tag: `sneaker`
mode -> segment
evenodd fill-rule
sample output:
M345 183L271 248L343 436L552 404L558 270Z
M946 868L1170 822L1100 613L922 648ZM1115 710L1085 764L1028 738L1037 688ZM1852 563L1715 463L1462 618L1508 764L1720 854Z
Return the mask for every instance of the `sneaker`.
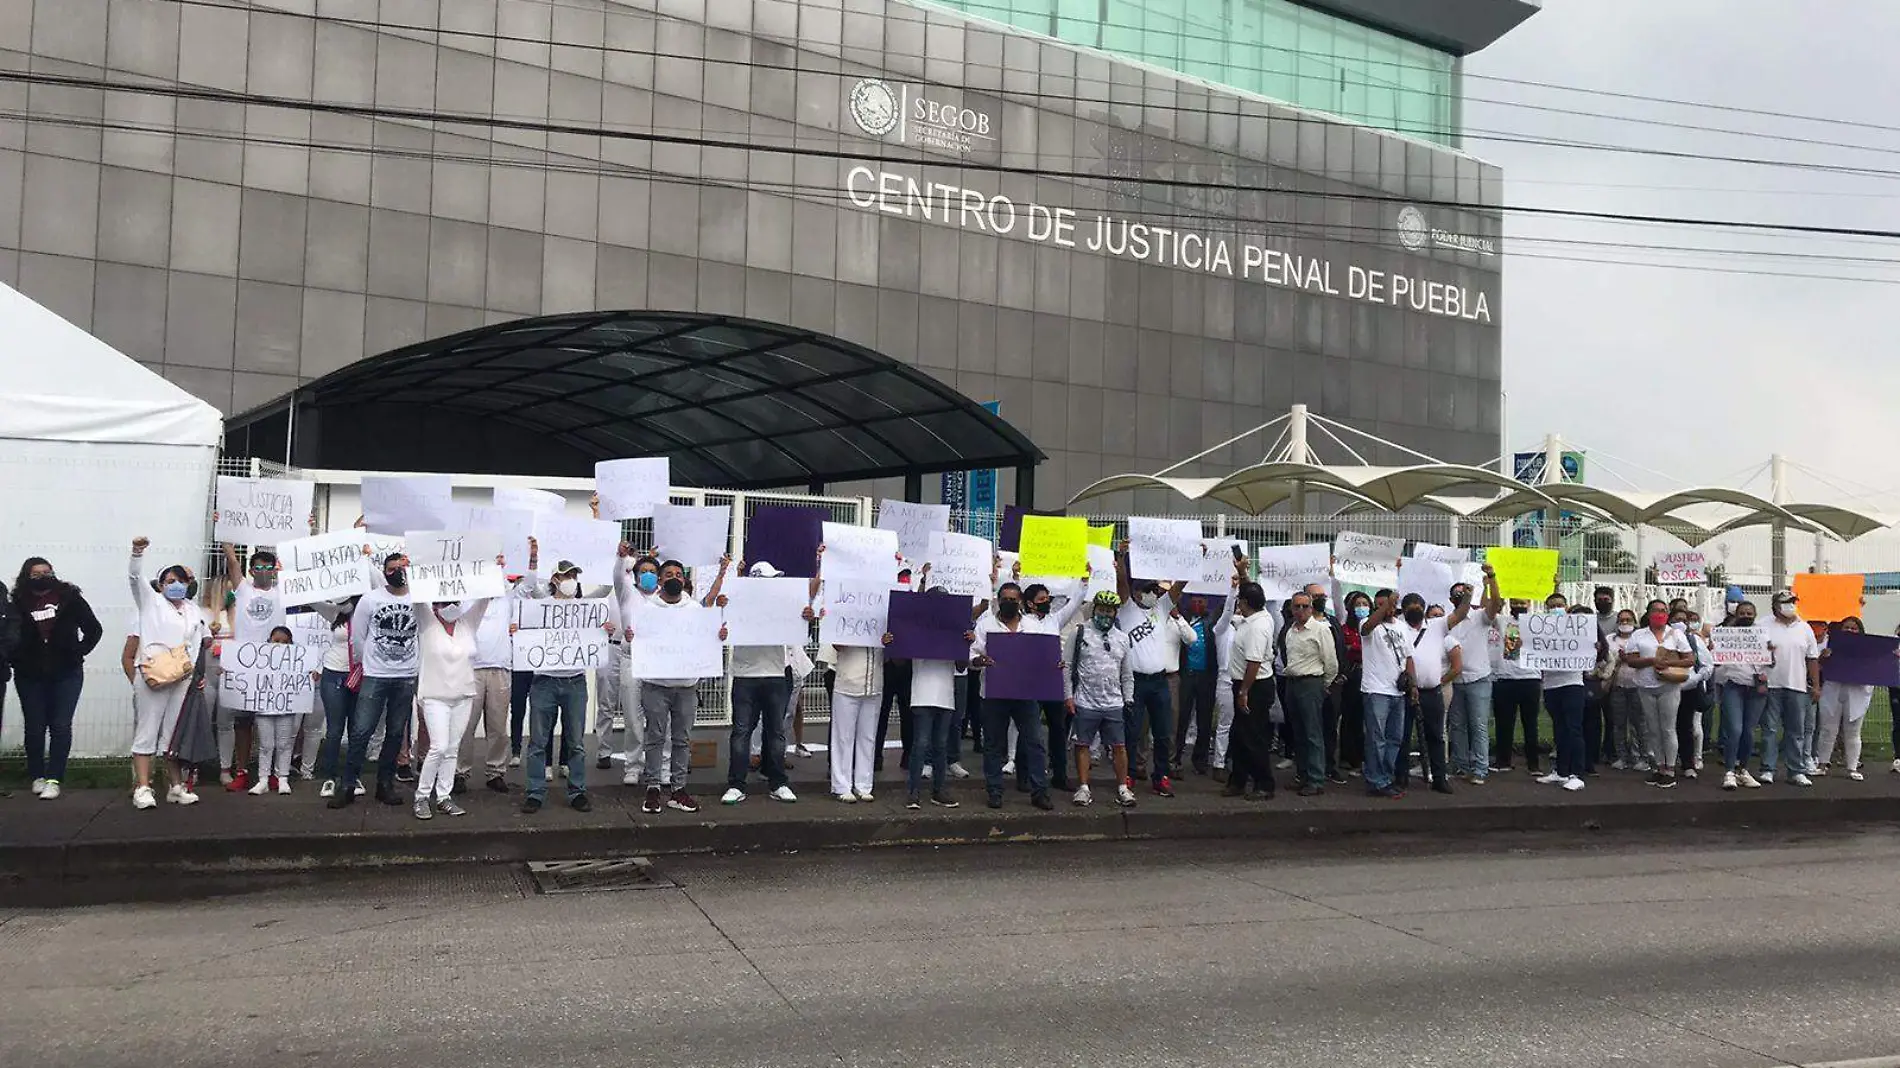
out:
M1792 784L1798 787L1810 787L1814 784L1807 774L1797 772L1791 778Z
M1348 785L1349 781L1345 776L1336 771L1327 774L1326 778L1328 782L1334 785ZM1477 781L1482 782L1482 777L1479 777Z
M277 794L281 796L289 796L292 792L290 777L284 777L277 780L275 789Z
M921 795L917 792L912 792L908 794L906 805L907 810L920 810L922 807Z
M1300 787L1297 792L1298 796L1307 797L1321 796L1324 792L1322 788L1316 785L1308 784Z
M1575 776L1571 776L1564 781L1563 788L1568 791L1575 792L1584 789L1586 784L1582 778Z
M1612 762L1611 767L1615 770L1620 771L1629 770L1629 765L1622 759L1620 758Z
M504 794L509 792L509 787L505 777L498 775L489 777L486 781L486 787L492 792Z
M656 814L662 812L665 806L662 792L659 787L655 786L647 789L642 807L643 812L649 814Z
M462 795L466 794L468 790L468 774L458 772L452 776L451 796Z
M1288 758L1281 758L1276 762L1274 766L1276 770L1285 770L1293 767L1293 761Z
M570 807L576 811L583 812L590 812L592 809L591 801L587 794L581 793L574 796L569 802Z
M1038 792L1032 795L1032 806L1043 811L1053 811L1054 806L1050 798L1046 792Z
M1555 785L1562 784L1566 778L1553 771L1534 780L1540 784Z
M457 817L467 815L467 811L454 801L452 798L439 800L436 804L436 811L446 816Z
M173 783L168 788L167 793L165 798L166 802L174 804L179 803L179 799L185 791L185 787L181 784Z
M1645 779L1645 785L1657 786L1664 777L1661 773L1652 771Z
M253 785L246 769L240 769L235 772L221 778L227 791L235 793L249 791Z
M329 799L336 795L336 784L335 780L332 779L323 781L318 792L321 799Z
M520 809L521 813L529 815L538 813L543 806L543 802L541 798L531 796L526 798L523 802Z
M613 761L611 756L598 756L595 766L597 770L610 770L613 766Z
M1761 784L1745 768L1739 770L1736 774L1737 779L1742 787L1752 789L1759 788Z
M521 756L518 754L514 754L509 758L508 765L509 768L519 768L521 765Z
M1699 778L1698 769L1691 767L1681 771L1682 776L1687 779L1694 780Z
M1083 784L1074 794L1072 800L1075 805L1085 807L1092 804L1092 790L1087 784Z
M1484 786L1487 780L1485 776L1474 774L1466 777L1465 780L1469 785L1476 786Z
M1153 785L1153 792L1156 796L1171 798L1176 796L1172 788L1171 780L1165 776Z
M153 791L150 786L138 786L133 792L132 798L135 809L152 809L158 805Z
M667 807L672 810L690 813L695 813L699 811L699 805L695 798L682 787L675 787L667 801Z
M47 780L43 788L38 795L41 800L49 801L58 799L61 794L61 786L59 780Z
M623 786L635 787L641 784L643 777L643 768L630 767L623 773L622 780Z
M257 781L245 792L253 796L263 796L275 788L275 776L267 777L260 776Z
M418 780L412 764L396 764L395 775L396 782L413 783Z
M1137 798L1131 787L1124 782L1117 787L1117 803L1123 807L1134 807L1137 802Z
M841 803L848 804L856 804L857 797L854 793L848 792L833 795L835 800Z
M953 778L958 779L966 779L970 778L970 772L965 769L960 763L953 763L948 766L949 775ZM1900 766L1900 760L1895 763Z
M861 790L857 791L856 795L859 802L866 803L872 803L875 799L873 792L869 790Z
M1013 759L1006 761L1000 772L1005 776L1009 776L1015 774L1015 763Z
M413 812L416 819L421 820L428 820L433 818L434 813L428 797L423 795L417 795L413 803Z
M39 797L46 786L47 780L43 778L38 778L33 780L31 786L31 790L34 796Z
M742 789L734 787L727 790L721 797L721 803L728 806L736 805L742 802L746 799L746 794Z
M1677 781L1674 776L1658 774L1654 779L1650 781L1650 784L1660 789L1671 789L1677 786Z
M1765 786L1774 784L1774 772L1771 770L1764 770L1760 776L1758 785Z
M352 792L353 796L364 796L367 790L359 780L353 788Z
M1849 771L1848 778L1852 781L1860 782L1864 780L1865 776L1861 771L1857 770ZM53 783L52 788L57 791L57 783Z
M1739 784L1737 774L1733 771L1728 771L1724 776L1721 785L1721 789L1728 791L1733 791L1737 789Z
M181 788L181 791L176 799L175 803L185 806L196 805L200 800L200 796L188 788Z
M789 785L783 785L773 790L770 795L772 799L778 801L786 803L795 803L798 799L796 795L790 788Z
M357 795L352 791L345 790L337 792L326 802L326 808L333 810L340 810L353 804Z
M806 745L801 743L796 745L792 753L800 758L809 758L813 756L813 751Z
M229 769L221 769L220 776L221 784L227 787L231 786L234 781L234 775Z
M933 792L930 798L930 803L934 806L949 809L959 808L959 802L945 794L940 792Z

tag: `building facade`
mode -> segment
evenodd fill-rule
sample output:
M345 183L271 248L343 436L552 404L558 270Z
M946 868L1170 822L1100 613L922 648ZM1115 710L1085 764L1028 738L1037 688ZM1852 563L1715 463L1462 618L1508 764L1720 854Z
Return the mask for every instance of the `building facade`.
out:
M1107 473L1157 470L1270 419L1295 402L1448 461L1482 462L1498 452L1502 316L1499 170L1456 151L1456 50L1484 43L1446 16L1447 39L1374 29L1378 0L1297 6L1281 0L961 0L945 6L875 0L0 0L0 278L228 412L248 410L343 365L428 338L536 314L599 309L699 310L748 317L842 337L924 369L1023 428L1050 457L1036 481L1045 508ZM1382 56L1365 65L1368 88L1384 76L1425 82L1344 120L1261 96L1278 92L1318 109L1352 113L1344 53ZM1264 440L1216 450L1177 474L1218 473L1258 459ZM1333 36L1323 65L1318 30L1266 54L1273 19L1292 14ZM1178 503L1145 497L1092 504L1096 510L1164 510ZM1470 1L1447 7L1528 9L1516 0ZM1188 26L1187 7L1230 20Z

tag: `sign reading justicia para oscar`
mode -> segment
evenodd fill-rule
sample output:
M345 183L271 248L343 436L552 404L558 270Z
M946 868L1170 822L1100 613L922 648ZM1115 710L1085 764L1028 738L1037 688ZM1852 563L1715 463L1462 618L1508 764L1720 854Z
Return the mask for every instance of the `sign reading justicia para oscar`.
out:
M1404 308L1421 313L1487 324L1494 322L1486 290L1409 274L1372 269L1282 247L1195 230L1162 226L1105 213L1081 216L1072 208L1047 206L946 183L927 181L858 164L848 170L844 188L852 204L859 208L1067 248L1364 302Z

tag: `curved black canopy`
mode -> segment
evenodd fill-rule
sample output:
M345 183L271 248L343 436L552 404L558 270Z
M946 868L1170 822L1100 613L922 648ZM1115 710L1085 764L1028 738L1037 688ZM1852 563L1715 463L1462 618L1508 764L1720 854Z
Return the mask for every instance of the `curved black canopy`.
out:
M591 476L595 461L635 456L668 456L675 484L757 489L982 468L1034 466L1045 457L1026 436L975 402L917 369L839 338L753 320L697 313L620 311L558 315L500 324L410 346L350 365L227 422L227 447L311 467Z

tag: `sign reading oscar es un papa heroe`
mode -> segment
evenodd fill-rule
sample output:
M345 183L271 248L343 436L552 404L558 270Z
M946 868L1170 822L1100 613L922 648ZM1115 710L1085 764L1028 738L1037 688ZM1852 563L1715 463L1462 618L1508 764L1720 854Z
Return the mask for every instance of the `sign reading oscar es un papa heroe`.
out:
M1012 198L857 165L848 170L844 188L853 206L1001 236L1021 235L1032 241L1316 293L1371 303L1403 307L1428 314L1488 324L1494 322L1486 291L1404 274L1347 265L1343 272L1329 259L1215 234L1155 225L1102 213L1081 219L1074 209L1028 202L1019 206Z

